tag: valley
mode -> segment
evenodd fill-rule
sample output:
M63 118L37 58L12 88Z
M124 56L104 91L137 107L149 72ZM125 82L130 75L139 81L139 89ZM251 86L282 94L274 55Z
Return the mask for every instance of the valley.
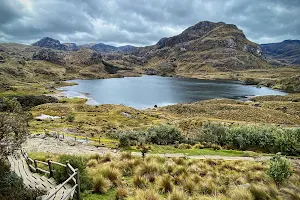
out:
M46 37L30 45L11 43L0 43L0 113L4 120L6 116L17 116L23 119L29 139L21 146L34 158L45 162L49 159L63 163L68 161L80 171L83 199L127 199L150 200L167 199L171 200L192 199L252 199L299 199L300 113L300 69L298 60L297 42L285 41L280 47L284 52L273 51L278 48L276 44L259 45L247 39L243 32L236 25L217 22L202 21L192 26L175 36L161 39L154 45L139 47L129 45L116 47L102 43L95 43L78 45L74 43L62 43L58 40ZM269 170L272 157L288 164L290 176L281 182L274 178ZM61 87L80 87L88 89L101 97L95 104L87 104L88 90L75 92L85 94L68 99ZM64 173L62 169L56 169L57 174L56 181L62 181L59 177ZM23 130L12 125L10 130ZM133 83L127 84L123 80L133 80ZM80 85L85 81L90 84ZM245 100L246 95L252 96ZM260 93L263 89L268 92Z

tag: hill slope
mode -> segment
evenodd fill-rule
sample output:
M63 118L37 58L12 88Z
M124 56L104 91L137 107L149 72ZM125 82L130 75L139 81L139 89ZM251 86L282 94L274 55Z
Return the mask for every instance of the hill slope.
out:
M177 73L189 73L200 72L204 69L211 68L222 71L237 70L256 68L263 68L266 64L261 49L259 45L248 40L245 36L242 31L238 29L235 25L230 24L226 24L222 22L216 23L204 21L184 30L181 34L168 38L163 38L155 45L137 49L134 53L137 56L146 57L148 62L146 64L147 67L152 67L167 72L171 72L172 70Z
M279 43L261 44L261 48L262 48L264 54L271 63L278 65L299 65L300 67L300 40L286 40L284 41Z

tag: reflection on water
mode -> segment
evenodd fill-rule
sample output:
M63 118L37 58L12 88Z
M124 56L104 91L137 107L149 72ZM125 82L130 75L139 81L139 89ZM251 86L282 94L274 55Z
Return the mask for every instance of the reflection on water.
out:
M76 83L79 85L65 87L61 88L66 96L71 97L83 97L88 98L88 104L96 105L101 104L121 104L141 109L142 108L150 108L155 105L162 106L179 103L187 103L216 98L246 99L247 96L272 95L285 95L285 93L265 87L258 88L254 86L245 85L237 81L215 80L203 80L183 78L152 76L144 76L140 77L132 77L107 79L85 80L76 80L70 81Z

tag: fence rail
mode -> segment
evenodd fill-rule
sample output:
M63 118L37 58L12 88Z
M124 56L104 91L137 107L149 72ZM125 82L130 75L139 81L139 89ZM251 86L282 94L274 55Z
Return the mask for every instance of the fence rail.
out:
M53 160L48 159L47 162L42 161L30 158L27 153L22 150L22 154L24 157L28 165L31 170L37 173L44 173L52 177L55 172L53 168L54 165L57 165L66 168L67 173L70 177L64 181L57 189L49 194L45 200L48 200L61 190L63 186L67 184L72 180L74 184L72 188L68 193L63 199L67 199L72 193L74 191L75 191L77 200L80 200L80 184L79 173L78 169L74 169L72 165L71 165L67 162L64 164L57 162L51 161ZM46 166L47 166L47 170L39 168L37 164L42 164ZM71 174L68 173L68 171L71 171Z

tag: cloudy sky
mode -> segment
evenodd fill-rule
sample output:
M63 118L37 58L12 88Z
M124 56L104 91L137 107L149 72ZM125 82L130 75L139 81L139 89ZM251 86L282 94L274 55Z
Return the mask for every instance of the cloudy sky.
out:
M246 35L250 40L259 43L279 42L286 39L300 39L300 0L1 0L0 13L0 42L17 42L26 44L30 44L43 37L47 36L58 39L62 42L75 42L79 44L94 42L102 42L114 45L119 45L130 44L140 46L155 44L160 38L171 36L178 34L188 27L200 21L206 20L216 22L222 21L226 23L236 24Z

